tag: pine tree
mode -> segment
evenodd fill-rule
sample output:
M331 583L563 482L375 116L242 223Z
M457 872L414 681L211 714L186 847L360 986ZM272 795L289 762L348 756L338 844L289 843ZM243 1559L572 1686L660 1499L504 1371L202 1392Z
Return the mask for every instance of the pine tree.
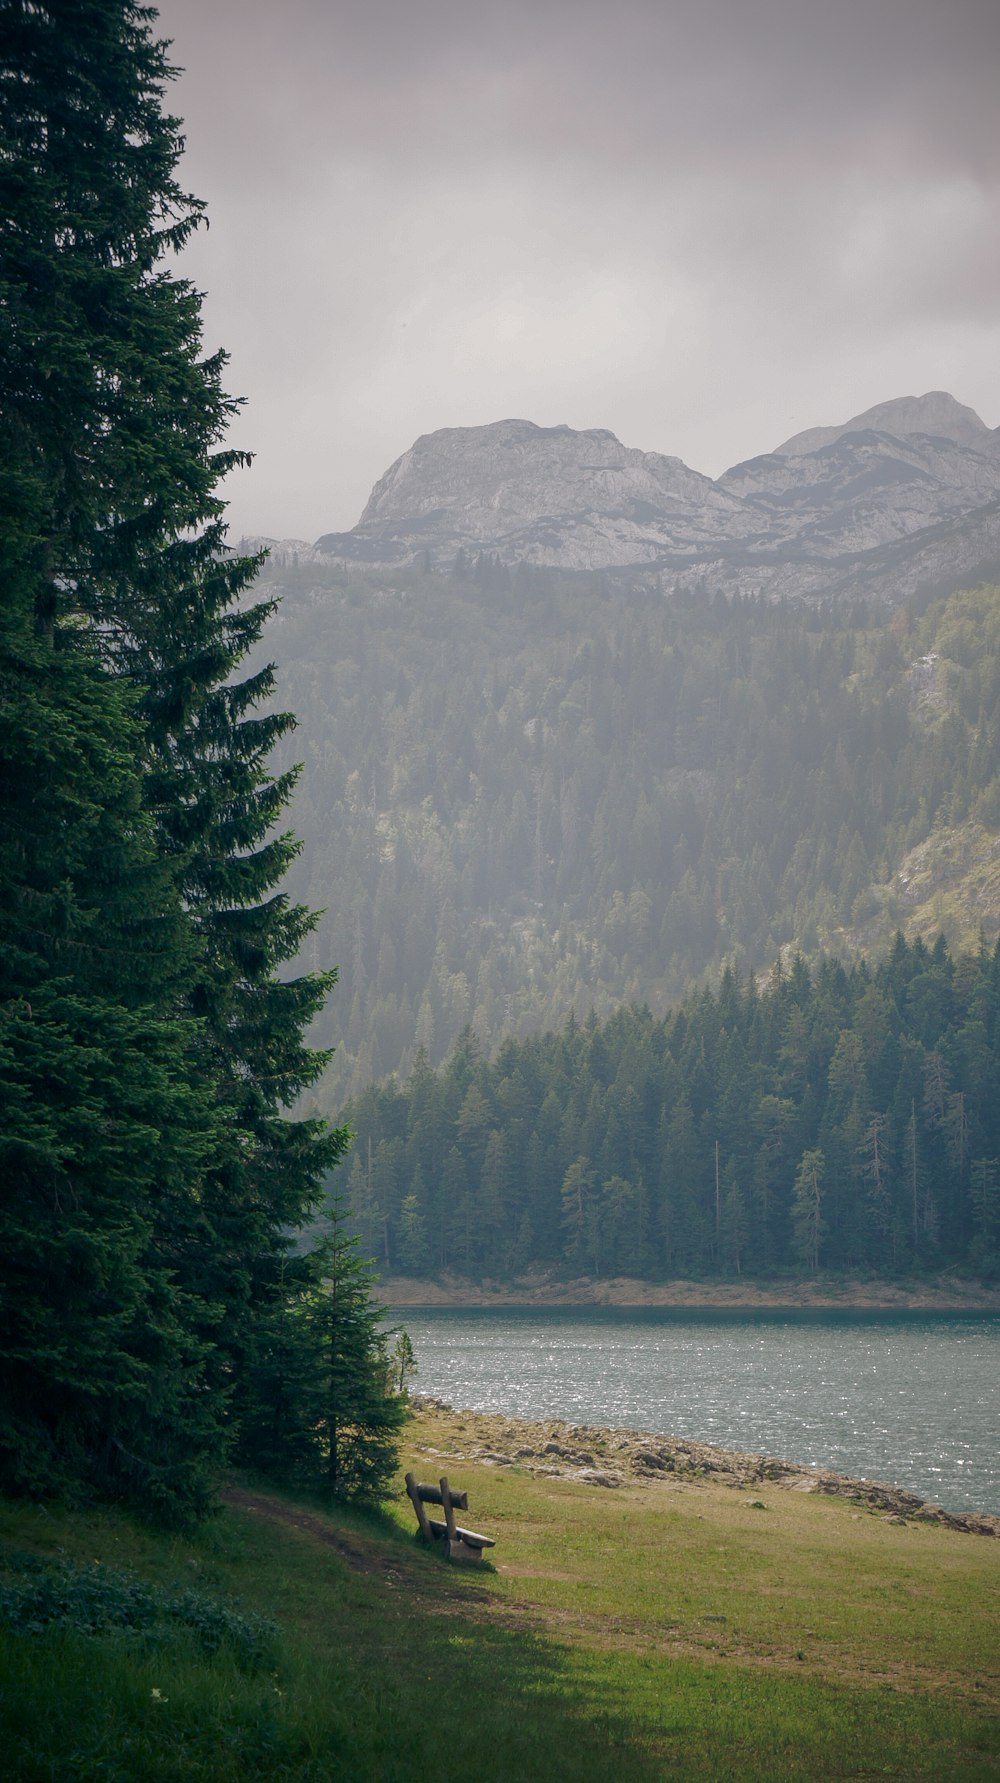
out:
M202 207L174 177L182 145L178 122L160 109L170 65L148 29L150 10L123 0L51 0L47 5L10 7L6 62L15 75L3 88L6 134L17 146L6 241L12 324L6 343L5 410L34 478L35 528L46 544L37 597L40 614L53 626L92 622L108 668L136 689L146 736L144 798L198 934L200 962L187 1005L203 1022L203 1070L220 1104L229 1137L204 1188L203 1207L218 1242L174 1260L201 1298L225 1303L227 1356L217 1347L217 1383L236 1381L247 1321L276 1288L275 1247L281 1228L302 1218L343 1143L314 1124L289 1122L283 1114L325 1062L303 1045L302 1032L335 981L332 972L281 983L276 972L296 954L314 919L277 890L298 844L274 832L295 774L269 775L266 757L294 720L257 710L273 689L273 671L266 666L240 683L233 673L261 633L272 607L243 598L260 560L227 555L219 479L243 459L220 443L238 405L222 389L225 355L202 356L199 293L162 267L202 220Z
M1000 1255L1000 1166L996 1158L978 1158L973 1161L971 1169L971 1192L974 1227L973 1251L979 1265L995 1273Z
M427 1272L430 1261L430 1252L426 1231L426 1220L416 1193L403 1198L400 1210L398 1255L399 1267L405 1273L419 1276Z
M322 1481L333 1495L349 1499L376 1499L385 1495L396 1461L398 1433L406 1413L404 1396L392 1390L392 1368L381 1308L372 1300L372 1268L358 1255L357 1240L348 1233L343 1204L333 1203L331 1236L316 1258L319 1276L307 1306L307 1318L317 1353L317 1428L322 1431Z
M408 1380L418 1373L418 1366L414 1349L408 1333L405 1329L400 1329L396 1336L390 1355L392 1378L399 1394L404 1394L408 1391L407 1384Z
M821 1244L826 1228L822 1212L825 1160L822 1151L813 1148L803 1154L794 1185L793 1204L794 1249L798 1260L814 1274L818 1271Z
M588 1158L580 1154L570 1165L563 1176L561 1194L566 1260L573 1267L583 1267L589 1260L596 1273L600 1274L600 1251L598 1231L596 1223L595 1178Z
M314 920L278 889L297 843L275 831L295 773L270 774L266 757L294 721L259 709L273 691L273 670L264 666L240 682L237 665L258 639L271 607L245 599L259 561L227 554L219 480L243 458L222 444L237 405L223 390L224 355L203 356L199 293L165 266L202 220L202 205L179 186L180 124L161 109L171 66L150 31L153 10L128 0L5 0L0 12L0 493L5 519L2 570L19 603L8 665L22 690L40 673L52 705L51 747L63 749L51 794L28 818L73 849L73 826L88 837L87 811L105 812L106 854L48 864L48 883L21 889L11 915L11 949L29 952L39 898L74 943L66 986L86 1003L147 1010L176 1035L161 1087L188 1099L188 1113L165 1114L159 1151L148 1142L133 1181L144 1249L135 1250L137 1276L168 1281L190 1354L189 1375L208 1387L215 1419L253 1425L260 1325L290 1314L287 1230L306 1215L346 1138L286 1112L325 1063L302 1039L335 974L281 978ZM39 722L28 710L15 714L6 743L7 834L15 844L25 802L16 770L46 755ZM75 923L94 922L101 907L105 923L104 976L85 973ZM140 1070L122 1024L117 1043L107 1031L108 1070L124 1094ZM160 872L148 919L177 932L138 959L150 861ZM91 1093L80 1074L84 1042L79 1030L69 1043L78 1083L64 1098L77 1113ZM211 1139L193 1146L186 1169L160 1166L192 1125ZM63 708L84 692L91 696L72 744ZM80 751L76 806L68 795L72 746ZM21 1007L18 970L10 966L8 1013ZM28 1107L38 1086L20 1086ZM135 986L120 985L126 962Z
M157 854L135 763L143 743L123 690L104 676L85 637L65 638L37 625L37 583L18 556L15 529L7 533L0 624L0 1480L6 1490L34 1493L97 1488L177 1519L204 1509L221 1448L221 1417L204 1389L216 1308L198 1308L171 1265L178 1245L193 1250L204 1237L200 1193L222 1135L213 1097L197 1071L198 1024L177 1015L192 963L191 936L172 879Z

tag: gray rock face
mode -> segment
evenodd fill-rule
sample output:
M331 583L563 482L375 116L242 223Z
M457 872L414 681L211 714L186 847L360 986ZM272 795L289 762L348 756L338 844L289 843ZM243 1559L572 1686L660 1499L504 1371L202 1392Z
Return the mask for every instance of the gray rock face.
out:
M610 431L539 427L520 419L423 435L378 481L356 529L317 540L316 550L348 563L390 566L424 561L449 568L458 552L569 570L644 570L661 573L665 586L681 587L705 580L730 592L899 598L922 584L945 588L1000 569L1000 435L945 392L887 402L838 427L810 430L712 480L688 468L677 458L626 448Z
M543 429L528 421L510 420L479 428L447 429L419 439L375 486L358 527L400 526L433 518L437 525L451 527L468 546L494 549L499 538L509 542L551 520L565 533L582 526L608 538L618 534L632 543L649 527L651 549L667 532L680 549L693 548L739 522L741 505L708 478L686 467L680 459L626 448L606 429L575 432L567 427Z
M989 437L989 431L975 411L960 403L947 392L935 391L920 397L902 397L877 405L839 426L814 428L797 434L775 449L781 456L798 456L815 451L849 433L869 430L904 437L913 434L924 434L950 440L958 444L980 449Z
M323 560L323 555L311 542L296 538L276 539L266 535L244 535L232 543L232 548L240 555L251 555L263 550L268 552L270 564L277 567L287 567L296 564Z

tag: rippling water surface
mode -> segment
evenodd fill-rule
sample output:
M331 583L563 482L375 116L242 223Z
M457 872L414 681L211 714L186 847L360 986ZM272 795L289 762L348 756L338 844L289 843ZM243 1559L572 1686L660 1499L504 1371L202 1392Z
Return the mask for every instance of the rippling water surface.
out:
M661 1309L534 1309L406 1309L393 1314L411 1335L420 1370L414 1387L460 1406L531 1418L558 1417L578 1422L634 1427L832 1468L848 1475L902 1485L950 1509L1000 1513L1000 1316L976 1314L684 1313Z

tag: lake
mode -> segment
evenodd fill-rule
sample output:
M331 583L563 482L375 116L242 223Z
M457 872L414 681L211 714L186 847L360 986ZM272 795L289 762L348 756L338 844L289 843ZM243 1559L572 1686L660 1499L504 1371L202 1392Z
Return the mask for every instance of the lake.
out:
M408 1307L389 1315L409 1331L420 1369L413 1388L463 1407L512 1415L642 1429L833 1469L843 1474L903 1486L948 1509L1000 1513L1000 1315L805 1311L680 1311L669 1309L465 1309Z

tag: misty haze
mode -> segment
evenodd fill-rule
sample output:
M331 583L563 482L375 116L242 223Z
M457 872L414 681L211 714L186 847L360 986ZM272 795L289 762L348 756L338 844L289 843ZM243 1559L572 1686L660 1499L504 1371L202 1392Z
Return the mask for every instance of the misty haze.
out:
M1000 717L1000 11L994 1L599 0L364 0L0 0L0 1748L11 1779L571 1783L1000 1775Z

